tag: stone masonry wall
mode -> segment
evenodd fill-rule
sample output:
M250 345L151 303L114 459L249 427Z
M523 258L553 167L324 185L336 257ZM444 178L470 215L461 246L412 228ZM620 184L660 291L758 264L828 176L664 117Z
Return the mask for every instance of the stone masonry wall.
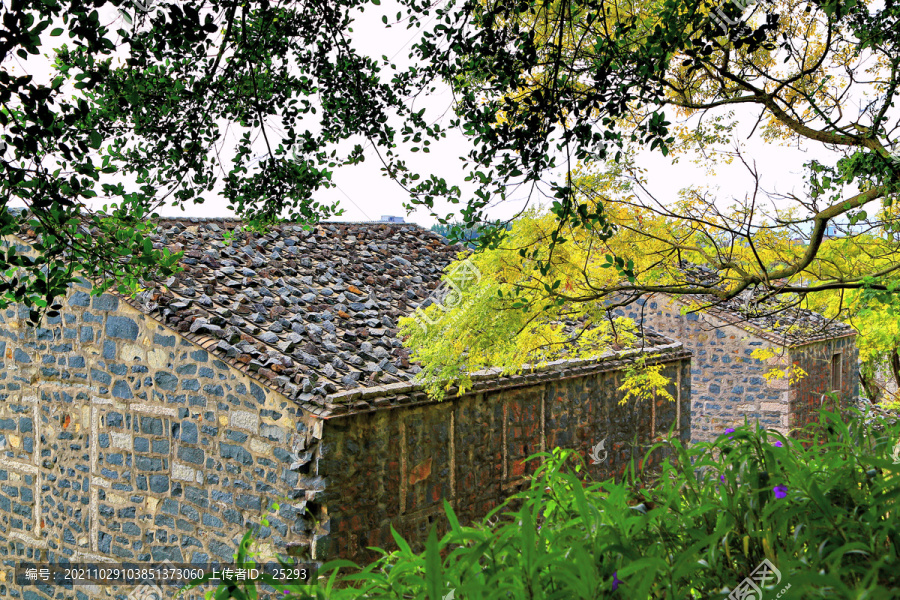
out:
M621 364L604 371L561 379L557 378L507 389L488 390L438 402L328 419L323 436L327 449L318 466L328 484L321 498L328 507L330 535L319 542L319 558L338 557L363 563L377 556L366 550L366 546L395 547L390 531L391 524L418 549L435 523L441 536L448 526L443 516L443 499L449 500L463 525L482 518L522 485L538 465L523 460L530 455L557 447L576 449L585 458L592 478L621 476L630 458L640 458L653 438L666 433L677 422L682 440L689 440L690 359L681 353L678 358L665 359L663 374L670 379L669 391L678 402L659 399L653 404L620 406ZM588 455L592 447L602 441L609 457L601 463L593 466Z
M703 312L681 315L681 305L665 296L655 295L615 311L617 315L629 317L649 328L680 342L693 353L692 365L691 440L697 442L712 441L727 428L743 425L745 418L786 434L788 430L789 382L783 378L767 380L763 374L787 362L786 353L771 343L733 325L726 324L715 317ZM776 356L764 361L750 356L755 349L775 349Z
M811 344L791 349L791 361L805 371L807 375L793 386L790 393L790 412L789 421L791 429L798 429L818 420L818 409L823 408L833 410L846 407L850 399L859 397L858 351L853 336ZM840 381L837 389L832 387L832 356L840 353ZM822 397L825 391L837 391L840 406L836 406L832 399Z
M264 548L282 551L288 540L306 546L305 555L315 554L315 521L302 515L308 507L320 521L327 522L323 509L313 502L318 491L315 476L322 421L301 416L293 404L176 332L167 329L111 294L91 298L87 284L73 287L59 317L49 319L37 330L24 322L26 311L0 310L0 453L0 555L4 560L69 561L230 562L241 536L274 501L281 501L281 510L270 518L271 530L264 533ZM0 581L0 596L35 598L101 598L123 590L110 587L64 589L44 586L19 590L13 582Z

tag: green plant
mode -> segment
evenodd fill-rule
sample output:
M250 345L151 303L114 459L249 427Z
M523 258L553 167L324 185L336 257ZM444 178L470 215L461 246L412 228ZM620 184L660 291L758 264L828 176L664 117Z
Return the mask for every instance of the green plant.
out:
M231 246L237 235L240 231L240 227L236 227L236 228L232 230L227 230L222 233L223 238L223 243L228 246Z

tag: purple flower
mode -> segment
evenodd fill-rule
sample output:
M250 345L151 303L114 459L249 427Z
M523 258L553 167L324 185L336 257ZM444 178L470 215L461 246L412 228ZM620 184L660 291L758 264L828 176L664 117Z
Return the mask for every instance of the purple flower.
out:
M787 494L787 487L783 485L776 485L773 489L775 497L779 499L785 498Z
M720 481L724 483L726 480L725 475L720 475Z
M725 433L732 433L736 430L733 428L726 428L725 431Z
M612 591L616 591L618 587L621 582L617 577L617 571L615 571L614 574L613 582L612 587Z
M780 441L776 441L772 444L777 447L782 447L783 445L784 444Z

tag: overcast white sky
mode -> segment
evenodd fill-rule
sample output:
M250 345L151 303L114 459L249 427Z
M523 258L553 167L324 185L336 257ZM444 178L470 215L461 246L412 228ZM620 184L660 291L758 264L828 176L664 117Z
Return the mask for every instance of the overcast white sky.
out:
M365 164L340 170L333 175L336 188L320 192L317 199L326 202L337 200L345 211L340 220L364 221L377 220L384 215L400 216L427 227L435 223L426 210L419 210L408 216L403 208L406 197L404 190L381 174L381 165L373 149L367 148ZM675 199L679 189L691 185L719 186L721 200L744 196L752 184L751 178L743 166L737 162L717 168L717 177L710 177L704 169L684 159L675 166L657 151L645 153L640 159L649 176L651 190L660 200ZM762 143L757 134L753 140L745 140L759 113L747 111L741 115L741 134L746 142L745 157L754 161L762 177L762 185L769 191L803 193L802 164L815 156L827 164L835 159L817 144L811 152ZM375 56L388 55L400 67L405 66L409 49L421 31L411 32L401 25L386 30L380 21L383 13L394 19L398 7L386 0L381 7L370 6L358 20L354 40L360 52ZM430 154L408 154L409 166L423 173L434 172L466 190L459 158L467 153L469 146L462 134L452 132L448 138L433 146ZM167 216L231 216L226 200L220 196L207 196L205 204L188 206L185 211L175 207L166 207L159 212ZM430 121L451 116L448 111L451 101L449 90L442 90L425 100L426 116ZM47 59L35 57L23 65L17 57L2 68L23 69L38 76L46 72ZM491 218L505 218L515 214L523 204L520 197L491 210ZM438 214L446 214L452 208L438 205Z
M431 226L435 222L424 209L407 216L402 207L405 197L403 190L380 173L381 164L372 149L368 149L366 163L336 173L334 179L339 188L321 193L321 199L338 200L346 211L342 218L348 220L377 220L383 215L399 215L425 226ZM705 169L684 158L676 165L656 151L644 153L640 162L648 171L651 192L661 200L675 199L679 189L691 185L720 186L722 200L742 196L752 188L752 179L744 166L737 162L716 168L717 176L710 178ZM746 142L745 157L756 162L765 189L782 193L795 192L800 195L803 191L802 164L815 157L827 164L835 159L819 146L813 152L762 143L757 134L753 140L746 139L758 117L758 111L745 110L742 116L740 130L742 138ZM400 27L385 30L381 23L381 14L396 15L396 7L385 1L382 11L367 10L356 29L356 42L360 50L377 56L383 54L393 57L398 66L405 65L408 52L417 34ZM466 154L470 147L465 138L459 133L434 147L429 155L410 154L410 165L425 170L432 169L462 187L464 174L460 168L459 156ZM428 100L426 112L436 119L450 106L451 97L447 90ZM523 204L519 197L490 211L493 218L506 218L515 214ZM447 207L439 207L438 213L443 214L451 210Z

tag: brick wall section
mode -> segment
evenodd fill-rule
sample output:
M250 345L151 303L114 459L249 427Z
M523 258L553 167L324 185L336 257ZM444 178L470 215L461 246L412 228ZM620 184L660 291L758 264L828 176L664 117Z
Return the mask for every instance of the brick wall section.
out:
M691 439L695 442L712 441L728 428L743 425L746 419L787 435L792 428L814 420L821 393L827 389L824 382L830 375L831 348L844 348L842 364L845 385L842 389L843 402L856 395L858 373L856 367L858 356L852 337L811 344L797 348L785 348L752 332L705 312L681 314L682 305L665 295L651 295L615 312L680 342L693 353L692 368ZM765 378L774 369L782 369L795 362L810 375L792 387L788 378ZM775 355L764 361L751 356L756 349L771 349ZM828 362L822 357L828 353Z
M833 401L827 397L823 403L823 392L828 391L837 391L841 407L846 407L849 399L859 397L858 350L852 337L838 339L791 348L791 361L809 374L791 387L790 395L790 406L789 422L792 429L799 429L810 423L818 421L818 410L823 407L832 410L836 408ZM840 380L838 389L832 388L832 358L836 353L840 354Z
M329 483L321 499L328 505L330 535L319 544L319 558L340 557L363 563L376 556L365 549L369 546L395 547L390 532L391 525L420 550L433 523L442 535L448 526L442 515L444 498L450 501L462 524L481 519L511 493L522 486L538 464L523 461L529 455L558 446L577 450L587 461L591 477L602 479L622 474L630 458L640 458L652 438L668 432L677 419L683 441L689 439L690 358L681 353L675 358L665 359L663 374L670 378L669 392L680 402L658 399L654 405L619 404L622 372L620 363L590 374L529 384L509 389L487 390L437 402L328 419L323 435L328 447L318 466ZM599 465L590 465L589 450L604 439L608 457Z
M152 320L111 294L92 298L86 285L72 287L59 317L48 319L41 328L30 328L14 308L0 312L0 449L5 459L0 467L0 553L6 560L116 560L194 562L231 561L237 540L271 503L286 497L264 543L282 552L288 541L304 540L311 548L316 536L313 520L300 517L317 492L314 477L322 421L299 415L295 404L221 361L201 347ZM29 587L26 598L63 597L72 591L46 587L42 596ZM106 597L118 588L80 588L83 598ZM0 583L0 595L13 591Z

